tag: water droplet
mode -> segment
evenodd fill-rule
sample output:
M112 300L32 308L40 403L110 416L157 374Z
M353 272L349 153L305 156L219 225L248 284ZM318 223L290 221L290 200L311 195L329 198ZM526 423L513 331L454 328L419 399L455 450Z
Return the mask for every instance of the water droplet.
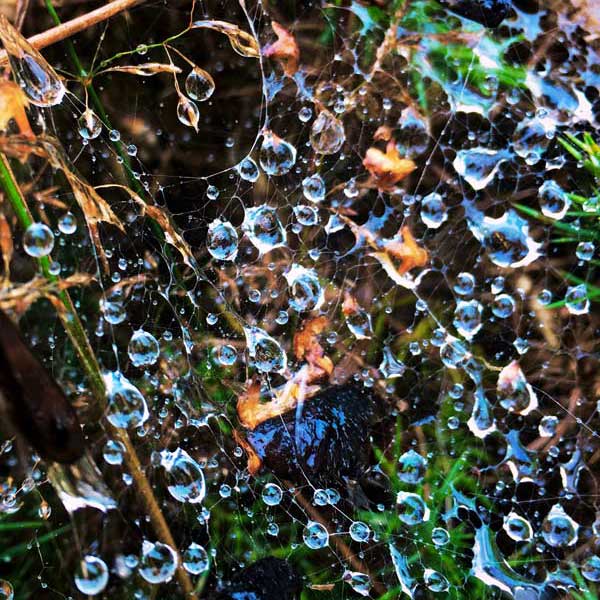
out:
M197 132L198 128L198 124L200 117L199 109L195 103L184 95L180 95L177 106L177 116L180 122L185 125L194 128Z
M253 366L260 372L273 372L282 373L287 367L287 355L278 342L261 329L256 327L244 328L248 350L248 353Z
M528 541L532 539L533 535L532 529L530 523L525 519L513 511L504 517L503 528L509 537L515 541Z
M12 584L8 581L0 578L0 600L14 600L14 590Z
M194 542L192 542L185 551L182 557L182 564L186 571L194 575L198 575L203 573L209 568L209 557L204 547Z
M46 225L42 223L34 223L28 227L23 236L23 247L26 253L30 256L37 258L43 257L48 255L52 252L54 245L54 236L51 229Z
M294 213L299 224L306 226L312 226L316 225L319 221L319 216L317 211L314 207L306 205L297 205L293 207Z
M553 415L547 415L542 418L539 425L538 430L541 437L551 437L555 435L559 421L557 417Z
M105 384L108 401L109 412L106 417L112 425L119 428L139 427L146 421L149 415L146 401L139 389L132 384L120 371L114 372L104 372L103 379Z
M468 296L472 294L474 290L475 286L475 280L474 276L470 273L464 272L460 272L457 277L456 282L453 288L455 292L459 295Z
M96 595L102 592L105 588L108 582L109 577L108 568L105 562L101 559L87 554L80 563L74 578L77 588L85 595Z
M104 446L103 451L103 456L105 461L109 464L114 465L118 465L122 464L124 454L126 449L123 443L119 441L112 440L108 440Z
M350 536L354 541L361 542L366 542L370 539L371 531L367 524L361 521L355 521L350 525L349 532Z
M78 131L82 138L89 140L97 138L100 134L102 130L102 123L100 119L91 109L87 108L78 119Z
M173 452L166 450L160 451L160 464L168 472L168 483L167 488L172 497L181 502L193 504L202 502L206 493L205 479L202 470L197 462L184 450L178 448Z
M513 139L513 147L516 154L525 159L528 165L534 165L538 163L546 151L555 135L556 129L556 125L552 117L548 115L544 116L536 115L535 117L521 121L514 132Z
M436 593L445 592L449 589L449 583L445 576L438 572L427 567L424 571L424 578L425 584L429 590Z
M497 395L500 405L510 412L516 412L517 414L526 415L536 409L538 405L538 401L537 396L531 385L527 381L517 361L513 361L500 372L497 385Z
M394 137L399 155L411 159L418 157L426 151L429 145L430 137L429 125L420 114L411 107L408 107L403 110L397 127L394 131Z
M176 552L169 546L160 542L152 543L146 540L143 542L142 555L138 569L142 578L149 583L154 584L164 583L170 581L175 573L178 564Z
M268 129L264 134L259 156L259 161L262 168L266 174L274 176L284 175L289 172L296 162L296 148L292 145L279 137Z
M207 238L207 248L210 254L218 260L229 261L235 260L238 250L238 235L236 230L230 222L217 219L209 224Z
M310 134L310 142L316 153L328 155L336 153L341 149L345 141L345 134L342 122L327 110L322 110L313 123Z
M462 300L458 302L455 310L453 323L457 331L466 339L470 340L478 333L482 326L482 315L483 309L480 303L476 300L472 300L466 301Z
M237 351L234 346L228 345L222 345L217 348L215 354L215 358L217 362L224 366L230 366L236 363L237 357Z
M431 539L435 546L444 546L448 544L450 540L450 536L447 530L443 528L439 527L435 527L432 531L431 535Z
M326 188L324 180L319 174L314 174L303 179L302 184L304 197L310 201L315 203L319 203L325 198L326 192Z
M588 313L590 304L587 293L587 288L585 284L578 284L580 285L568 287L565 297L565 304L570 314L579 315Z
M267 205L259 206L246 209L242 228L252 243L259 251L261 255L266 253L278 247L284 246L287 239L286 232L278 217L276 209Z
M191 99L201 102L205 101L212 96L215 89L215 83L211 75L206 71L196 66L190 72L186 78L185 83L185 88L186 92Z
M402 376L405 370L405 365L395 357L391 349L386 345L383 350L383 360L379 366L379 370L386 379L392 379Z
M548 513L542 524L541 534L545 542L550 546L554 548L558 548L575 545L578 538L579 525L568 515L560 504L555 504Z
M446 206L445 205L440 194L436 193L431 193L423 198L421 205L421 211L420 213L421 219L426 226L431 229L438 229L448 218Z
M251 157L246 157L238 164L236 168L242 179L249 182L253 182L257 181L260 173L259 172L258 166L255 162Z
M77 221L75 216L72 212L68 212L61 216L58 222L58 227L61 232L66 235L71 235L76 231L77 227Z
M567 195L559 185L554 180L546 180L539 189L538 193L541 212L547 217L557 220L561 220L567 212L571 203Z
M283 493L280 487L276 484L272 483L268 483L263 488L261 496L264 503L269 506L274 506L278 505L281 501L283 497Z
M592 260L595 250L595 246L593 242L587 242L583 241L585 242L580 242L577 246L576 251L576 255L578 259L586 262Z
M320 308L324 301L324 293L320 283L316 272L312 269L307 269L299 265L293 264L289 270L284 275L287 281L289 287L290 297L289 304L291 308L298 312L312 311Z
M481 190L487 187L495 177L499 170L502 163L510 159L511 155L507 150L494 150L481 147L470 149L458 151L453 163L456 172L464 178L475 191Z
M492 313L499 318L507 318L511 316L514 312L516 305L514 299L510 295L506 294L500 294L493 299L492 306Z
M358 572L345 571L342 577L343 581L351 586L354 591L363 596L369 596L371 585L371 581L369 575Z
M420 483L424 477L427 466L427 460L424 458L414 450L410 449L398 458L399 466L398 476L401 481L405 483L415 485Z
M153 335L143 329L139 329L133 333L128 345L128 354L131 361L134 366L139 367L147 366L155 364L159 356L160 350L159 343Z
M326 528L321 524L317 522L309 521L303 531L303 538L305 545L314 550L326 547L329 543L329 534Z
M429 520L430 513L429 509L423 499L418 494L400 491L397 496L398 517L404 524L411 526L417 525Z
M581 568L581 572L584 578L589 581L596 582L600 582L600 557L597 555L593 555L586 559Z

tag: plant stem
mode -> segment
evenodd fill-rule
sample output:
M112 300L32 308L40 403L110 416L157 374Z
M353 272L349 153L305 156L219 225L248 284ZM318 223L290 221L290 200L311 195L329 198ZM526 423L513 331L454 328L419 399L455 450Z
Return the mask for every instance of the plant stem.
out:
M110 18L145 1L146 0L115 0L107 4L46 31L35 35L27 40L32 46L38 50L54 44L88 28L94 25ZM5 51L0 51L0 65L7 62L8 57Z
M137 453L126 430L114 427L110 423L106 423L111 435L118 438L126 448L124 459L130 471L136 486L143 500L156 534L160 541L168 545L177 553L178 559L177 577L187 597L195 600L197 596L188 573L183 569L175 541L151 488L150 484L143 470ZM58 294L64 308L57 313L79 357L90 382L91 391L98 406L104 408L106 401L105 388L100 369L84 329L67 290L62 290ZM6 157L0 153L0 182L23 229L27 229L34 221ZM50 273L50 258L46 256L38 259L41 270L48 281L57 282L58 278Z

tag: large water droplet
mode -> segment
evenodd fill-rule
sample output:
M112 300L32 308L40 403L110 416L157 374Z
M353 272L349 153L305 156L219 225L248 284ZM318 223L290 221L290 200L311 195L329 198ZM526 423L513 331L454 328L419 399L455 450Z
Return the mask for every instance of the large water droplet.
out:
M446 207L440 194L436 193L431 193L423 198L421 205L421 211L420 213L421 219L426 226L431 229L438 229L448 218Z
M398 518L407 525L412 526L428 521L430 515L430 511L423 499L418 494L400 491L397 496Z
M462 300L458 302L455 310L453 323L457 331L466 339L470 340L478 333L482 326L482 316L483 308L477 300L472 300L466 301Z
M139 389L132 384L119 370L114 372L104 372L103 379L105 384L108 401L109 412L106 417L113 426L121 428L138 427L146 421L149 415L146 401Z
M190 72L186 78L185 83L185 89L188 96L194 100L202 102L207 100L213 93L215 89L215 83L211 75L206 71L196 66Z
M84 595L91 596L101 593L105 588L108 582L109 576L107 565L103 560L94 556L86 555L80 563L74 578L76 586Z
M43 223L34 223L28 227L23 236L23 247L26 253L30 256L37 258L43 257L48 255L52 252L54 245L54 236L51 229Z
M568 515L560 504L555 504L551 509L542 524L542 528L541 533L544 540L548 545L554 548L558 548L572 546L576 543L578 536L579 525Z
M369 575L359 572L345 571L342 576L343 581L352 587L354 591L363 596L369 596L371 585L371 581Z
M209 565L209 559L208 554L204 548L204 547L194 542L192 542L185 551L182 558L182 563L185 570L194 575L200 575L208 569Z
M207 248L210 254L218 260L229 261L235 260L238 250L238 235L236 230L230 222L217 219L210 223L207 236Z
M325 198L326 190L325 183L320 174L314 174L303 179L302 184L304 197L310 201L316 203L320 202Z
M0 600L14 600L14 590L12 584L8 581L0 578Z
M262 168L268 175L278 176L288 173L294 165L296 161L296 148L269 130L267 130L264 134L259 156L259 161Z
M497 385L497 396L501 406L511 412L515 412L522 415L527 415L538 407L538 401L537 396L531 385L527 381L517 361L510 362L510 364L503 368L499 375Z
M276 484L272 483L268 483L263 488L261 496L264 503L269 506L273 506L278 505L281 501L283 497L283 493L280 487Z
M179 448L172 452L166 450L160 451L160 464L168 472L168 484L167 488L172 497L181 502L187 502L193 504L201 502L204 498L206 493L205 479L202 470L197 462L184 450Z
M338 152L342 147L345 141L345 134L342 122L327 110L322 110L315 121L313 123L310 134L310 142L316 153L329 155Z
M259 172L258 166L255 162L251 157L246 157L237 165L236 169L240 175L240 177L246 181L251 182L257 181L260 173Z
M570 314L579 315L588 313L590 304L587 292L587 288L585 284L578 284L580 285L568 287L565 297L565 304Z
M504 517L503 528L509 537L515 541L527 541L531 540L533 536L532 527L528 521L513 511Z
M261 255L278 247L284 246L287 239L286 232L278 217L276 208L266 205L257 206L246 209L242 228L252 243L259 251Z
M259 372L273 372L282 373L287 367L287 355L278 342L263 330L256 327L243 328L246 336L248 352L252 364Z
M290 298L289 303L291 308L298 312L311 311L320 308L324 301L324 293L320 283L316 272L312 269L307 269L299 265L293 264L289 270L285 273L285 277L288 283L290 294Z
M426 459L416 452L415 450L411 449L400 456L399 461L399 467L398 476L401 481L405 483L415 485L421 482L426 471L427 463Z
M541 212L548 217L556 220L560 220L564 217L568 210L571 202L567 195L557 183L553 180L546 180L539 189L539 200Z
M153 335L143 329L139 329L131 336L128 346L128 355L134 366L138 367L147 366L155 364L159 356L160 350L159 343Z
M170 581L175 573L178 564L176 552L169 546L160 542L152 543L146 540L143 542L142 555L138 569L143 579L152 584L164 583Z
M303 538L305 545L312 549L320 549L326 547L329 542L329 534L326 528L322 524L313 521L309 521L303 531Z
M495 177L502 163L509 159L511 155L507 150L495 150L481 147L470 149L458 151L453 163L456 172L464 178L475 191L484 189Z

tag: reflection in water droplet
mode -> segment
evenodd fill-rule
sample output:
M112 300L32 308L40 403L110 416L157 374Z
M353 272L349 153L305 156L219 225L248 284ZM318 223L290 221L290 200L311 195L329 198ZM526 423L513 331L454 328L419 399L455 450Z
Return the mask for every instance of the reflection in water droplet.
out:
M421 211L420 213L421 219L426 226L431 229L438 229L448 218L447 210L440 194L436 193L432 193L423 198L421 205Z
M571 203L567 195L555 181L551 180L546 180L539 189L539 200L541 212L548 217L557 220L561 220L567 212Z
M260 173L259 172L258 166L255 162L251 157L246 157L238 164L236 168L242 179L249 182L253 182L257 181Z
M530 523L525 519L513 511L510 514L504 517L503 528L509 537L515 541L528 541L532 539L533 533Z
M14 590L12 584L8 581L0 578L0 600L14 600Z
M363 596L369 596L371 585L371 581L369 575L358 572L345 571L342 576L343 581L350 585L354 591Z
M579 525L568 515L560 504L555 504L550 510L542 524L541 534L545 542L550 546L554 548L559 548L573 546L576 542L578 538Z
M580 285L568 287L565 297L565 304L570 314L579 315L588 313L590 304L588 297L587 288L585 284L578 284Z
M79 118L78 121L78 131L82 138L89 140L95 139L100 135L102 128L102 123L100 119L91 109L87 108Z
M304 197L310 201L316 203L320 202L325 198L326 190L325 183L322 177L318 174L314 174L303 179L302 184Z
M444 575L430 568L426 568L424 571L424 578L425 584L429 590L436 593L445 592L449 589L450 584Z
M324 301L324 293L320 283L316 272L312 269L308 269L294 263L289 270L284 275L288 283L290 294L290 298L289 303L291 308L298 312L312 311L320 308Z
M283 497L283 493L280 487L276 484L272 483L268 483L263 488L261 496L264 503L269 506L274 506L278 505L281 501Z
M453 165L457 173L465 179L473 189L477 191L486 188L496 175L499 170L502 163L510 159L511 155L507 150L494 150L481 147L471 149L458 151L455 159Z
M398 478L405 483L415 485L420 483L424 476L427 466L427 460L424 458L414 450L410 448L410 450L401 455L398 461L399 465Z
M418 494L400 491L397 496L397 500L398 516L401 521L407 525L414 526L429 520L430 511L425 502Z
M198 575L201 574L207 570L209 566L209 557L204 547L194 542L192 542L185 551L182 557L182 563L185 570L194 575Z

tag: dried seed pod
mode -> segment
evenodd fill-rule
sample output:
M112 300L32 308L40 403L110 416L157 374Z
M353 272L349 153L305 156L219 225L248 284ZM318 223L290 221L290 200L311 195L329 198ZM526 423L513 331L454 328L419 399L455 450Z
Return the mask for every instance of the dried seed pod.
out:
M337 386L331 386L280 416L268 419L246 433L246 439L261 463L281 478L301 482L307 479L318 488L341 482L345 477L359 477L365 463L365 452L374 405L372 393L360 383L353 383Z
M71 463L82 457L84 450L84 439L76 413L62 390L27 346L16 326L4 312L0 311L0 401L16 428L44 459L64 463Z

